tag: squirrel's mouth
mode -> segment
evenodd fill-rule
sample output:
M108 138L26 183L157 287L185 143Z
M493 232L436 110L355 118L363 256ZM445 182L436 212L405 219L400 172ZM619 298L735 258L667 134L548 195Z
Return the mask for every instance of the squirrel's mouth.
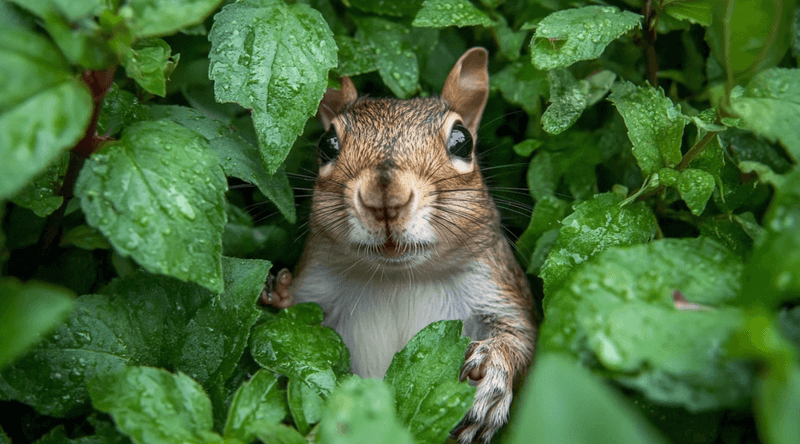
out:
M406 251L406 246L398 244L389 237L384 244L377 249L381 255L391 259L395 259L401 257Z

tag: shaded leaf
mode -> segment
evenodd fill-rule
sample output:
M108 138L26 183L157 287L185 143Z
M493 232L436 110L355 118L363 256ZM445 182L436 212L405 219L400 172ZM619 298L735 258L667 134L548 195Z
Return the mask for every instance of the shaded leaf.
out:
M425 0L421 8L417 13L412 25L416 27L428 27L439 28L451 26L463 27L466 26L476 26L493 27L494 25L492 21L487 14L477 8L468 0Z
M69 160L69 155L64 151L60 156L12 199L15 204L33 210L36 215L40 217L45 217L52 213L60 207L63 201L63 197L59 195L59 192L66 173Z
M286 396L285 391L279 388L277 378L270 372L260 369L250 380L241 385L232 398L224 431L225 439L234 438L246 443L252 442L255 438L260 426L265 423L278 424L284 419L287 413Z
M541 98L547 96L548 92L548 88L546 72L537 69L525 62L515 62L506 67L498 73L491 76L490 81L492 88L500 91L505 99L514 104L522 106L529 115L538 116L541 112Z
M703 211L709 198L714 190L715 184L713 176L705 171L691 168L681 172L677 182L677 188L682 198L690 209L693 214L699 216Z
M348 3L355 8L365 12L398 17L403 16L409 17L415 15L422 5L424 0L411 0L400 2L385 1L379 2L372 0L348 0Z
M303 381L298 379L290 379L287 388L287 393L288 405L297 429L301 434L306 435L314 424L320 421L325 404L323 399L316 391Z
M203 21L206 17L218 7L222 0L128 0L118 11L119 16L123 19L136 37L162 36L172 34L184 28L188 28Z

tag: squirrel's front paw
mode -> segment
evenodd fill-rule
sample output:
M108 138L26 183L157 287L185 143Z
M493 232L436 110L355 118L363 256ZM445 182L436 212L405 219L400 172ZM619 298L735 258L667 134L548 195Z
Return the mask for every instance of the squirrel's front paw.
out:
M509 361L500 347L493 343L492 338L487 340L472 342L466 351L466 360L460 375L460 380L470 379L477 382L477 390L473 406L456 429L455 434L460 444L465 444L480 440L488 444L495 432L507 422L512 396L513 373Z
M284 268L278 272L277 276L269 275L267 282L260 296L262 304L279 308L287 308L293 305L293 300L289 289L292 279L291 272Z

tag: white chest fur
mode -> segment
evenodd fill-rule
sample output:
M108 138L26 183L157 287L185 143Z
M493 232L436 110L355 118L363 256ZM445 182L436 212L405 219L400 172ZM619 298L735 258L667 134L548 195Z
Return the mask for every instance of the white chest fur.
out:
M383 377L395 353L401 350L414 335L431 322L449 319L465 320L463 334L475 340L483 339L482 323L475 319L473 308L479 305L478 300L492 298L498 291L490 279L488 268L476 262L456 272L412 276L400 273L389 278L373 268L362 272L350 270L345 276L319 263L309 264L292 284L292 292L296 302L315 302L321 305L326 315L324 323L337 331L350 350L352 372L363 377Z

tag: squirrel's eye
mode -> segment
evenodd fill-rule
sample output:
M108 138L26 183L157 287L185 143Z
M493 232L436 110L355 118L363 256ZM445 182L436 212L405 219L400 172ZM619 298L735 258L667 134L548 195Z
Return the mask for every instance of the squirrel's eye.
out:
M451 156L455 156L467 161L471 159L473 146L473 141L470 132L461 123L456 123L451 130L446 146L448 151Z
M321 137L318 144L318 151L321 164L325 164L334 160L335 160L339 153L340 149L340 144L338 136L334 127L333 126L325 133Z

